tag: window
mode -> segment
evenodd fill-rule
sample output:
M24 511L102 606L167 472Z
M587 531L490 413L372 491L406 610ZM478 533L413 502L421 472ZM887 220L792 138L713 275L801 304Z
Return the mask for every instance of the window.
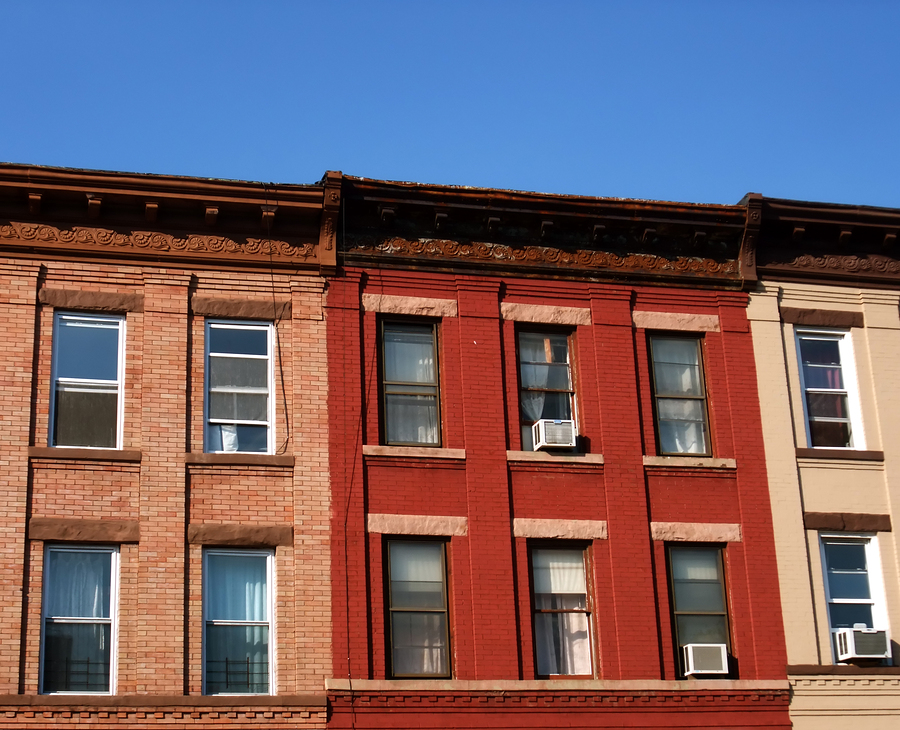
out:
M533 587L533 610L536 666L537 674L542 676L565 675L592 675L590 621L585 574L584 551L579 549L532 549L531 554Z
M242 452L271 453L273 446L272 359L271 342L272 324L261 324L207 321L206 326L207 359L206 364L206 452Z
M272 623L272 597L271 592L273 555L271 551L255 550L209 550L205 552L203 605L204 611L204 694L269 694L272 659L271 627Z
M54 320L52 383L54 391L51 403L51 446L121 449L123 396L124 348L124 317L56 313Z
M706 455L710 454L705 386L703 373L700 340L696 338L653 335L650 340L658 446L661 454L691 454Z
M532 427L535 422L541 419L568 420L573 419L574 394L569 357L568 335L528 332L518 332L518 348L520 376L520 397L522 449L528 451L534 450Z
M436 338L436 326L432 324L422 325L384 322L382 326L382 380L384 403L384 438L386 444L401 445L440 446L441 440L440 427L438 373Z
M388 541L388 565L391 671L392 677L423 676L450 677L448 646L448 617L445 572L445 544L441 542L397 541Z
M883 629L887 627L884 600L880 580L870 577L880 575L880 561L873 536L820 535L822 559L825 573L825 586L830 628L833 635L840 628L860 628L859 623L870 629Z
M796 335L800 365L800 374L807 428L807 439L810 447L842 448L864 448L857 399L850 389L850 383L856 384L849 333L809 331L798 331Z
M722 644L730 646L721 549L706 547L670 547L669 551L670 567L670 582L675 640L677 649L679 673L683 676L685 671L683 646L690 644Z
M41 693L111 693L115 674L116 606L118 571L118 552L115 548L73 547L53 547L45 549L41 659Z

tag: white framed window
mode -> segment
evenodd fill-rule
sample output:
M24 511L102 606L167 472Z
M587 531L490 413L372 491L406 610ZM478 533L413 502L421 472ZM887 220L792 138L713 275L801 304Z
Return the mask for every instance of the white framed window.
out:
M274 687L273 674L273 552L269 550L210 549L204 552L203 582L203 693L208 695L219 694L271 694Z
M592 677L592 659L590 631L590 611L586 578L584 549L533 548L531 552L533 619L536 671L539 676L579 675Z
M520 385L520 410L522 449L526 451L534 451L532 427L540 419L575 420L575 396L570 359L570 336L564 333L520 331L517 336Z
M57 312L54 316L52 371L51 377L53 390L50 405L50 446L119 449L122 443L125 319L121 316L105 316Z
M115 692L117 626L118 565L119 551L114 547L47 546L44 553L40 685L40 693L111 694Z
M888 629L888 623L884 590L881 578L881 565L876 536L872 534L820 533L819 537L829 623L832 639L840 628Z
M271 323L249 323L207 320L206 325L206 345L205 452L226 452L273 453L274 438L273 367L273 327Z
M850 331L808 329L795 329L807 440L808 446L815 448L834 448L865 449L865 444Z

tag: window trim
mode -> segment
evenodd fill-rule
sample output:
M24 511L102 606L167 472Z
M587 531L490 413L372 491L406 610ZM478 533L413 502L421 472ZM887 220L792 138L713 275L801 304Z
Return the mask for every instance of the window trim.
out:
M872 629L889 629L889 621L882 566L876 532L859 532L847 533L832 531L819 531L818 536L819 549L825 601L826 623L829 631L830 645L833 663L838 664L835 636L839 629L832 626L830 612L830 607L833 603L858 605L867 604L872 606ZM865 548L867 575L870 597L868 601L861 599L831 599L825 545L827 541L855 544L863 544Z
M48 445L53 448L106 449L123 450L124 401L126 315L104 314L97 314L68 311L54 311L51 356L51 389L49 406ZM115 383L117 397L115 446L111 447L107 446L85 446L61 444L56 444L56 409L57 391L60 385L58 376L59 354L59 323L60 319L68 319L112 323L116 323L118 335L116 367L117 371L117 379ZM91 385L110 385L112 381L68 379L72 385L84 384Z
M710 398L706 380L705 345L705 337L701 334L677 331L654 331L646 333L647 341L652 399L653 417L657 454L661 456L696 457L710 457L714 456L712 427L709 404ZM654 357L653 341L655 338L691 341L696 344L698 355L699 380L702 391L702 396L666 396L657 394L656 373L656 363ZM660 428L659 403L661 399L684 400L698 400L702 402L705 431L705 448L704 452L667 451L663 450Z
M49 695L115 695L117 683L117 658L119 622L120 546L112 546L68 544L48 544L44 545L43 558L41 601L41 624L40 633L38 693ZM47 616L48 597L47 593L52 578L47 557L52 552L103 553L110 555L110 619L96 619L86 620L88 617L62 617L61 623L106 624L110 625L109 687L107 691L74 691L70 690L60 691L45 691L44 686L46 627L48 620L53 622L55 618Z
M866 439L862 416L859 381L855 361L851 330L847 329L800 326L794 326L794 335L796 360L801 393L801 402L807 447L817 449L841 449L847 451L866 450ZM842 376L848 404L848 419L851 431L849 445L845 447L835 446L813 446L810 428L810 419L807 402L807 394L800 343L806 335L818 339L836 340L839 344ZM812 389L814 391L827 389ZM835 391L839 389L829 389Z
M669 593L669 611L671 622L676 675L680 679L686 679L685 671L683 645L679 639L677 615L696 615L725 616L726 651L729 667L729 674L724 677L719 674L718 678L726 678L731 675L732 667L732 625L725 556L727 545L710 543L670 543L665 545L668 589ZM724 612L676 611L673 553L680 549L686 549L716 551L718 564L719 580L722 589Z
M441 400L440 329L439 322L431 320L418 321L391 318L378 320L379 371L380 404L381 412L380 423L381 437L380 444L388 446L402 446L422 448L441 448L443 441L443 430ZM404 394L402 393L388 393L386 385L414 385L408 381L387 381L385 375L386 359L384 329L388 326L430 328L432 332L432 341L435 377L434 390L437 430L437 442L388 441L388 395ZM430 387L433 384L418 384Z
M275 571L274 567L275 553L274 549L256 548L204 548L202 555L202 627L201 650L201 671L202 677L201 694L205 696L271 696L277 693L275 652L276 640L275 607L277 599L275 593ZM210 622L220 625L268 626L268 692L220 692L209 694L207 686L207 674L206 657L208 644L207 627ZM214 619L208 619L208 588L209 580L208 555L266 556L267 598L266 605L267 621L245 621Z
M575 429L576 443L581 444L577 393L576 380L576 371L573 353L575 346L575 331L570 329L554 329L531 326L516 326L515 331L515 355L517 386L517 407L519 418L520 447L526 452L524 439L522 434L525 428L530 428L538 421L526 419L522 406L522 393L528 391L551 393L569 393L569 400L570 418L574 421ZM522 382L522 365L520 339L521 334L550 335L564 336L566 340L567 356L566 363L568 370L570 388L566 390L559 390L530 388L526 389ZM573 448L562 447L567 451L579 451L581 447L577 446ZM530 451L534 452L533 443Z
M204 325L204 381L203 414L203 435L204 453L219 454L273 454L276 440L275 429L274 358L274 326L272 322L264 322L207 318ZM209 413L210 391L210 329L215 328L266 331L267 335L267 394L267 448L264 452L248 451L218 451L211 448L209 432L210 420ZM263 425L259 421L249 421L216 419L216 423L222 425ZM264 359L261 355L243 355L249 359Z
M528 541L528 564L531 611L533 654L535 676L540 679L581 679L594 677L598 663L595 656L597 648L593 618L594 611L592 575L589 544L575 543L569 544L565 543L541 541ZM538 644L536 615L544 613L576 613L586 615L589 647L588 651L591 668L590 674L559 674L543 675L538 672ZM585 609L557 609L540 609L536 608L533 556L535 550L581 551L586 593Z
M453 677L453 657L451 637L450 593L447 549L450 540L437 538L397 536L384 536L383 542L386 618L385 636L387 641L387 652L388 678L393 679L448 679ZM393 608L391 604L391 567L390 547L391 543L436 544L441 545L441 570L443 582L443 609L415 608ZM443 613L445 620L444 644L446 648L447 672L440 674L399 674L394 671L393 615L394 611L405 613Z

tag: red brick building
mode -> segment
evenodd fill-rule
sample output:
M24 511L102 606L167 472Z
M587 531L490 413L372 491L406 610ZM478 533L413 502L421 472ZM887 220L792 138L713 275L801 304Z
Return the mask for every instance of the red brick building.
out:
M332 728L789 727L784 644L746 291L754 276L755 222L745 208L594 199L390 183L344 177L340 271L327 292L332 537L333 675L328 691Z
M259 184L2 165L0 169L0 306L5 336L0 374L3 426L0 435L0 492L2 496L0 575L0 727L126 726L325 727L324 678L331 676L328 446L326 341L322 305L325 278L335 267L335 225L340 189L330 177L318 185L273 187Z

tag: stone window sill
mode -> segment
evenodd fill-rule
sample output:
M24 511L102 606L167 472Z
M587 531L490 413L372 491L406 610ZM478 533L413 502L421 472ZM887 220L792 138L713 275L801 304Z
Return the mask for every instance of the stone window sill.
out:
M28 449L28 458L35 459L93 461L115 461L140 463L143 453L139 450L129 450L82 448L54 447L39 447L33 446Z
M456 459L461 460L466 458L465 449L434 448L430 447L363 445L363 456L390 457L407 457L439 459Z
M185 463L191 465L204 465L263 466L294 467L294 455L257 454L241 453L186 453L184 457Z
M650 456L646 455L642 458L644 467L687 468L700 468L723 469L732 470L736 469L736 462L734 459L722 458L683 456Z

